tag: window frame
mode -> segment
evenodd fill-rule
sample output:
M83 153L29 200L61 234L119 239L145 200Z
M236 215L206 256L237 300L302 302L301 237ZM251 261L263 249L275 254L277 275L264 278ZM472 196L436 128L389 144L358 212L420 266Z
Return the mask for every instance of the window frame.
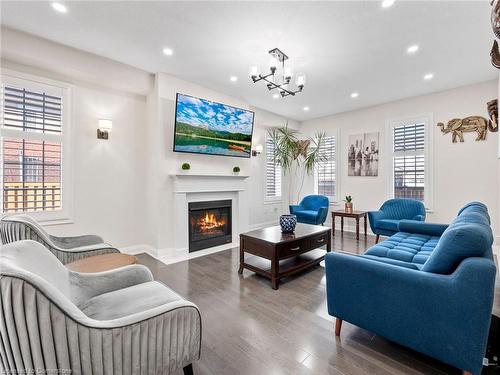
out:
M264 148L265 163L264 172L264 204L270 204L281 203L283 199L283 171L281 167L275 165L275 168L279 168L280 172L280 196L269 197L267 194L267 168L268 150L267 145L270 138L266 131L266 134Z
M387 198L390 199L394 198L394 148L393 129L396 127L410 124L423 123L424 127L424 204L427 212L432 212L433 208L434 184L433 161L433 149L434 145L433 138L433 113L426 113L418 115L386 120L386 124L387 164L386 162L387 172Z
M340 130L336 128L336 130L328 132L325 137L334 137L335 153L334 157L335 169L335 193L333 197L328 196L331 205L338 204L341 196L340 191L341 186L340 181L341 176L339 167L340 165L339 154L340 134ZM317 165L314 169L313 182L314 186L313 186L315 194L318 194L318 184Z
M6 137L23 139L61 142L61 209L52 211L39 211L3 212L3 202L0 208L0 216L7 216L21 214L28 214L44 225L65 224L73 222L74 197L73 169L72 142L71 134L73 115L73 108L72 95L73 87L71 84L47 78L10 70L4 69L1 75L1 83L37 90L44 90L51 86L62 92L62 101L63 105L62 118L62 127L60 135L56 134L30 132L28 137L24 136L25 132L20 129L3 128L3 97L2 102L0 126L0 138ZM3 198L3 168L0 168L0 182ZM0 166L3 166L3 156L0 151Z

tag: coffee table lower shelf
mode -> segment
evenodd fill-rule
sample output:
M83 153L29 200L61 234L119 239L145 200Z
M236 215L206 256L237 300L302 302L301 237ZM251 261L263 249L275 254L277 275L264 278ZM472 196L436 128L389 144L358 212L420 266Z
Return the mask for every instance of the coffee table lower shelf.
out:
M289 276L302 271L320 263L324 258L327 251L319 248L293 257L288 258L279 261L279 269L276 282L281 278ZM249 255L245 257L245 261L240 265L245 269L252 271L273 281L271 263L272 261L255 255ZM273 289L277 289L277 285L273 285Z

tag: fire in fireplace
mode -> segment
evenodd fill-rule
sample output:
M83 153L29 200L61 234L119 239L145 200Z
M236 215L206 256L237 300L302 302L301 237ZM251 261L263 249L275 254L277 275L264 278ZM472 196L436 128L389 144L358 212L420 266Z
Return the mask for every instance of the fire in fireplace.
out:
M232 240L231 222L232 200L221 200L219 201L193 202L188 204L189 216L189 251L191 252L231 242Z
M203 216L194 224L196 227L196 231L206 234L213 234L217 235L224 234L224 228L226 224L226 221L216 213L206 211L204 216Z

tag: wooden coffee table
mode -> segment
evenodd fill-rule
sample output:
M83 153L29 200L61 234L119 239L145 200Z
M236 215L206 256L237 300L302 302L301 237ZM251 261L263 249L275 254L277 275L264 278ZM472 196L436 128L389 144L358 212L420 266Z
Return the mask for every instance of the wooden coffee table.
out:
M298 223L294 233L288 234L282 233L280 226L269 227L240 234L240 264L238 273L242 274L245 268L258 274L271 279L272 289L278 289L280 278L291 275L318 264L323 260L326 253L331 251L331 229L327 227ZM245 259L245 253L255 255ZM318 248L326 246L326 251Z
M66 267L72 271L76 272L85 273L90 273L101 272L106 271L125 266L135 264L137 263L137 258L131 255L120 253L112 253L100 255L92 256L80 259L76 261L66 264Z
M336 210L332 212L332 223L333 235L335 235L335 218L340 215L341 219L341 233L343 233L344 225L344 217L356 219L356 239L359 240L359 227L360 219L364 217L364 232L365 238L367 235L367 212L363 211L357 211L347 212L344 210Z

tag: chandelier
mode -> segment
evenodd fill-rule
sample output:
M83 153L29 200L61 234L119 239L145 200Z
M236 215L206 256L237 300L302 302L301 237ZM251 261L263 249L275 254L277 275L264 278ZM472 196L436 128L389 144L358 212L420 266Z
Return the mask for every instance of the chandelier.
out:
M285 66L285 62L288 58L288 56L276 47L268 52L271 56L269 67L270 72L263 75L259 73L259 68L256 66L250 66L250 76L254 83L261 81L265 81L269 90L279 89L278 90L282 98L290 95L295 96L296 93L302 92L304 87L306 78L304 74L297 75L295 83L296 87L291 87L291 83L293 75L293 71L290 65Z

